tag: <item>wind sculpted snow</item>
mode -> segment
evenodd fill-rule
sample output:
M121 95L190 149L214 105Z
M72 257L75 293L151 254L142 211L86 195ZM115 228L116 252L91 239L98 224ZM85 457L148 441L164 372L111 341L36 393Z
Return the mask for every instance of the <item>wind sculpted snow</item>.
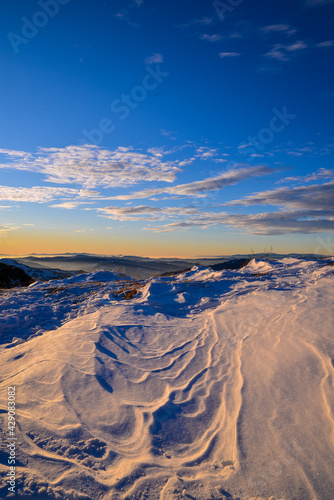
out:
M214 270L196 267L185 273L137 282L106 272L35 284L24 290L5 292L0 298L2 305L11 304L10 314L4 314L1 326L7 334L9 326L22 343L6 343L1 346L1 418L5 424L7 386L15 386L17 394L17 492L34 498L149 499L164 500L190 498L201 500L229 498L239 499L330 500L334 497L334 409L333 270L332 261L307 261L290 258L275 262L253 260L241 270ZM4 431L1 451L2 495L6 492L6 436ZM130 300L124 300L118 291L136 289ZM40 329L43 316L49 320Z

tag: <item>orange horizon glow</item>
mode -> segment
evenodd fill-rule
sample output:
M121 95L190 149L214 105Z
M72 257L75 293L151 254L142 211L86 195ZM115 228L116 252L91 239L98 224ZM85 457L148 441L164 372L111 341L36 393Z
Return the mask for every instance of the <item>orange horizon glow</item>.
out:
M274 253L288 254L293 252L300 253L314 253L312 242L302 248L298 244L294 248L281 238L279 244L272 244L273 238L267 237L259 241L249 235L234 235L234 238L218 234L214 235L203 232L205 239L189 233L171 233L157 234L145 232L140 232L138 236L126 234L118 235L104 231L87 233L63 231L27 229L0 234L0 256L22 257L33 254L42 255L59 255L68 253L75 254L85 253L99 255L117 255L156 258L202 258L207 257L212 258L240 254L261 253L272 246Z

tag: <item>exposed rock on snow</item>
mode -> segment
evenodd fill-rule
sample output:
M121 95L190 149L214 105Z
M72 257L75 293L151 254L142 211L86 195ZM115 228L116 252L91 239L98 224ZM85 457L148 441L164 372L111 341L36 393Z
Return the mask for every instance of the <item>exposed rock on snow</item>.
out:
M35 281L21 269L17 267L5 264L0 262L0 289L11 289L9 288L28 286Z

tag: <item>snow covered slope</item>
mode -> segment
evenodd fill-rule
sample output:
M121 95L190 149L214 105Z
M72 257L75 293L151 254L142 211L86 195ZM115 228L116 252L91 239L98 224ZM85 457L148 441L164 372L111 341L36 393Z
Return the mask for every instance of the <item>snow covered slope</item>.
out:
M46 283L36 283L26 289L2 293L0 302L6 309L1 320L1 328L17 337L26 337L33 332L44 333L21 343L16 342L0 345L2 430L6 429L7 386L15 386L17 395L17 492L34 498L163 500L193 498L200 500L231 498L236 499L332 500L334 496L334 372L333 368L334 350L334 261L309 262L290 258L275 262L252 261L241 270L216 270L196 267L183 274L135 282L119 276L94 273ZM3 430L0 497L6 493L6 434Z

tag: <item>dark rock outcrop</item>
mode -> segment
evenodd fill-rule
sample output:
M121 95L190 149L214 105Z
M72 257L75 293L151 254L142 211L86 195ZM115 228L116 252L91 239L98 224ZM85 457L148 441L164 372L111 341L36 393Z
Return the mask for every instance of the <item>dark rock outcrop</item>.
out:
M0 289L8 289L16 287L23 287L28 286L35 281L29 276L21 269L17 267L1 263L0 264Z
M209 266L212 268L211 269L219 271L222 270L237 270L242 268L246 266L252 260L247 258L242 258L240 259L236 259L221 263L216 264Z

